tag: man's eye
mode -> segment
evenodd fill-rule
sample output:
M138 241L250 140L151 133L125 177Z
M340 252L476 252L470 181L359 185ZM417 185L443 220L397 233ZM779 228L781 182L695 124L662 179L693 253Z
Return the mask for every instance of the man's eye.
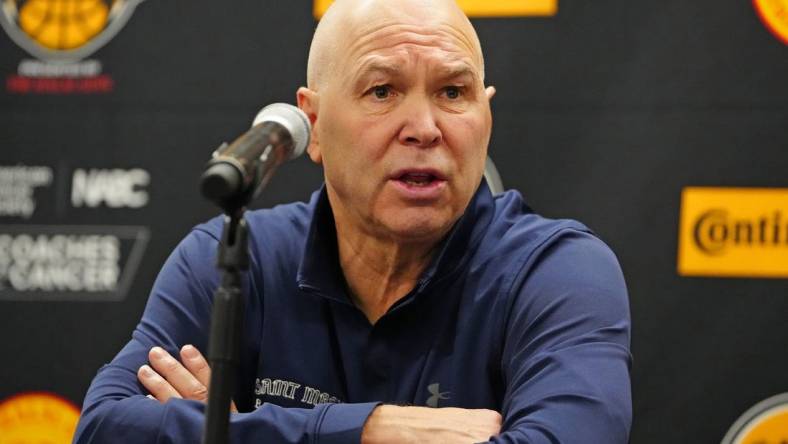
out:
M455 100L461 97L462 93L462 88L458 86L449 86L444 89L445 94L448 99Z
M386 85L380 85L373 87L370 91L376 99L384 100L383 99L389 98L391 94L391 90L390 86Z

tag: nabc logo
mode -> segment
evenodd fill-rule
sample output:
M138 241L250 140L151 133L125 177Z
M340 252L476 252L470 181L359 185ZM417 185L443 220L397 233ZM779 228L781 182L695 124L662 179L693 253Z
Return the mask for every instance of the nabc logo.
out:
M678 269L680 275L695 276L788 277L788 189L730 188L709 188L691 187L683 189L680 221Z
M110 208L141 208L149 203L149 195L146 188L150 183L151 179L149 172L138 167L130 170L116 169L92 169L88 170L82 169L76 169L73 174L71 200L74 207L82 207L95 208L104 205Z
M506 17L529 16L552 16L557 14L558 8L558 0L499 0L495 1L485 0L458 0L456 1L469 17ZM315 0L314 7L314 14L316 18L320 18L325 12L334 0Z

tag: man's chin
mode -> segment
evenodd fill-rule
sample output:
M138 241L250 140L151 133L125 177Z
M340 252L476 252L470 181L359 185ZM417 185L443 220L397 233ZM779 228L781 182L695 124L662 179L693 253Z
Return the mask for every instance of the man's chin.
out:
M388 233L389 236L400 242L406 243L421 242L427 243L439 241L451 229L452 222L443 218L426 217L418 218L406 218L399 217L395 221L381 221L381 228Z

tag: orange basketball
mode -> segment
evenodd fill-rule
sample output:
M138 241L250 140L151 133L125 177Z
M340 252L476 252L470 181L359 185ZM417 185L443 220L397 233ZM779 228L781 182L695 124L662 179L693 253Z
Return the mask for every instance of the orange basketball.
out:
M47 48L59 50L66 50L76 48L83 45L103 30L107 24L110 8L104 0L28 0L21 6L19 14L19 24L22 30L41 45Z

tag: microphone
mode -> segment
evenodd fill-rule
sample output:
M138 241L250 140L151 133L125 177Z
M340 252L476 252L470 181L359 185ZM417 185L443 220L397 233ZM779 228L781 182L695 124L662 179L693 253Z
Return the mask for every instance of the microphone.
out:
M203 195L229 213L233 212L245 206L260 193L270 180L277 167L286 161L301 156L309 144L311 129L309 120L305 113L293 105L282 103L275 103L265 107L257 114L250 129L229 145L225 143L214 152L201 177L201 190Z

